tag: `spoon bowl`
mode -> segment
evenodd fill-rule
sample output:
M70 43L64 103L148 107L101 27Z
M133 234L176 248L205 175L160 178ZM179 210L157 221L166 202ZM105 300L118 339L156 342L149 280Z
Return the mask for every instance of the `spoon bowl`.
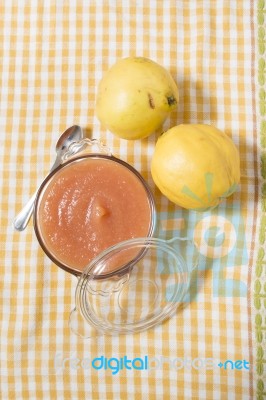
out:
M60 156L62 157L64 153L68 150L68 148L71 143L80 141L84 136L81 127L77 125L75 125L65 130L59 138L56 144L56 153L61 152Z
M73 126L69 128L65 131L62 134L59 138L56 144L56 151L57 155L55 161L50 170L50 174L54 170L61 164L63 155L65 154L68 148L71 143L80 141L84 136L83 131L81 127L77 125L73 125ZM23 231L27 226L33 212L36 195L38 194L39 187L28 202L16 217L13 222L14 228L18 231Z

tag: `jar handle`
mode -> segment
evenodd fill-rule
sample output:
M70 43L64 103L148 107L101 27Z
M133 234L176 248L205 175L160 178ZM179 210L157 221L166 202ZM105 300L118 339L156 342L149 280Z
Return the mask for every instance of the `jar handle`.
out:
M92 338L97 336L101 336L104 334L103 333L84 321L78 310L75 307L71 312L69 318L69 327L73 333L82 338L83 339L87 339Z
M104 154L110 156L112 155L111 150L103 143L100 140L96 139L90 139L86 138L79 141L80 142L75 142L71 143L66 152L63 156L62 158L62 162L64 162L73 157L77 154L81 153L100 154Z

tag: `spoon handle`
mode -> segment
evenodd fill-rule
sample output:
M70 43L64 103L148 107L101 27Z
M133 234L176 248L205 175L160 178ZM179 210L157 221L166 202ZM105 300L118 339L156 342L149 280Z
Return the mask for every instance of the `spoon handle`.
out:
M37 190L30 199L27 203L19 213L14 220L13 223L14 228L18 231L23 231L26 227L27 226L32 214L34 208L34 204L38 190Z
M35 200L39 189L39 187L27 203L15 218L13 222L13 224L14 228L18 231L23 231L27 226L33 212ZM62 160L60 154L58 154L56 159L53 165L50 170L50 173L60 165Z

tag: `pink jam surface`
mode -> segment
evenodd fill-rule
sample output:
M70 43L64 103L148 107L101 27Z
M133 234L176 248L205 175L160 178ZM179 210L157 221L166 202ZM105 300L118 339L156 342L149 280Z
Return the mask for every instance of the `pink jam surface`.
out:
M61 263L70 268L82 271L95 256L108 247L124 240L137 237L144 237L148 235L152 218L150 202L147 192L143 184L133 172L120 163L104 158L85 158L69 164L56 173L46 186L37 210L37 226L43 241L48 251Z

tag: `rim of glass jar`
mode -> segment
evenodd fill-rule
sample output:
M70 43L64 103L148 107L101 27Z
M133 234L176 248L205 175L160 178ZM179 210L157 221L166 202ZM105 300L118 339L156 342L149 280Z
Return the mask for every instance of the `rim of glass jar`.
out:
M44 191L45 187L55 174L68 165L72 163L83 159L90 158L98 159L101 158L107 159L118 163L122 165L128 169L139 179L146 191L148 198L150 206L151 220L149 230L147 234L147 238L152 237L155 231L156 221L156 210L154 197L148 184L139 172L132 166L128 163L112 155L96 153L92 153L88 154L84 154L76 155L65 161L61 164L53 171L46 177L40 186L37 194L34 206L33 219L33 224L35 233L38 241L41 247L47 256L59 267L69 273L78 277L82 275L83 271L70 267L66 265L60 261L50 252L42 238L42 235L39 228L37 213L39 204L41 200L41 196ZM123 273L128 269L129 264L132 264L132 260L131 262L125 265L121 269L102 275L101 274L101 278L111 277L118 274ZM139 259L140 255L136 255L136 259ZM86 265L84 269L88 268ZM89 260L88 264L91 262Z
M75 293L75 310L81 314L86 322L92 325L97 330L111 334L124 334L138 332L149 329L161 323L166 319L170 318L175 312L187 292L191 278L191 272L181 254L177 253L170 244L180 238L174 238L169 240L165 240L158 238L146 237L144 238L134 238L119 243L108 248L95 257L84 270L82 274L79 278ZM97 279L97 273L95 276L95 268L97 272L97 265L101 265L101 261L107 258L112 253L114 253L119 250L126 249L131 246L143 247L143 251L150 249L148 248L162 249L176 259L177 263L177 268L176 272L180 273L184 272L188 274L188 278L186 283L183 287L181 296L168 304L159 315L155 315L145 321L132 322L120 324L121 323L111 323L107 321L100 321L95 313L92 313L92 310L88 303L87 296L88 291L87 286L91 280ZM133 260L131 263L132 269L136 263ZM103 294L99 293L100 297Z

